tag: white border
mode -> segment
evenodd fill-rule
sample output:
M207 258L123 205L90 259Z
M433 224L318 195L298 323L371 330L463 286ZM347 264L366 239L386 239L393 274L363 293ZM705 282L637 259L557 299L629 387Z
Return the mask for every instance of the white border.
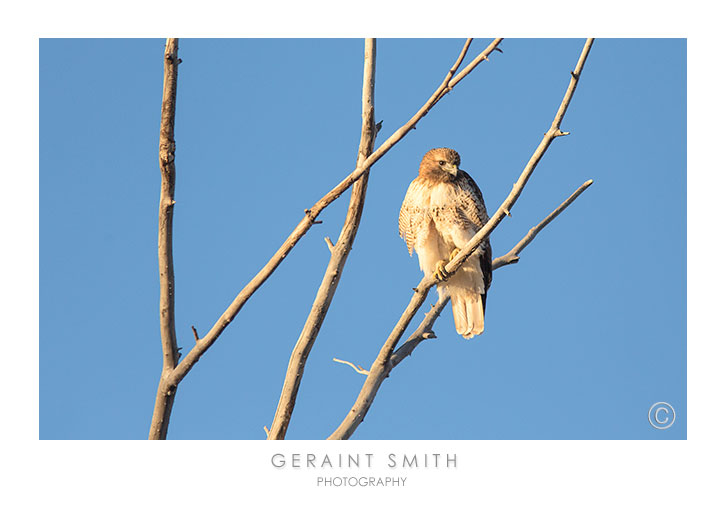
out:
M610 2L601 4L577 2L520 2L506 9L504 4L474 6L459 2L369 2L352 10L338 2L219 3L194 4L187 13L181 4L132 2L105 7L89 2L38 2L23 8L16 1L2 21L3 46L2 203L4 257L2 265L5 367L1 370L4 399L3 423L5 473L5 496L51 505L91 505L150 504L160 500L182 505L288 504L312 493L316 505L356 505L378 500L384 505L403 500L425 505L496 501L496 506L546 502L561 505L664 505L703 504L724 496L721 488L724 408L721 402L724 383L723 274L723 213L724 165L720 147L724 141L723 73L720 17L710 2ZM689 36L688 282L688 441L346 442L38 442L37 379L37 270L38 36L159 36L163 31L183 36L454 36L471 35L538 36ZM290 452L371 452L379 454L406 450L456 453L460 461L456 470L413 471L406 489L323 490L309 484L309 471L277 471L268 465L272 449Z

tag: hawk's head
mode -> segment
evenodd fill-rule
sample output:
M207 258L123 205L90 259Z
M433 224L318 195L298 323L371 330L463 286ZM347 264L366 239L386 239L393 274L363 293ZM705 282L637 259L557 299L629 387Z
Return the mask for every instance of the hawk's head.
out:
M451 181L457 177L460 160L460 156L455 150L447 148L436 148L427 152L422 159L419 170L419 175L434 181Z

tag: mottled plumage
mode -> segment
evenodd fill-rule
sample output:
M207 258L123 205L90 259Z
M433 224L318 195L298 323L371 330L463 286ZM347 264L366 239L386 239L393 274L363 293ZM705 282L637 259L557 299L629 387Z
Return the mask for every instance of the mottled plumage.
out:
M420 266L426 275L441 273L445 264L464 246L489 219L481 192L472 178L465 172L459 169L460 157L456 151L446 148L436 148L426 153L421 162L418 176L410 185L401 208L399 218L399 232L406 242L410 255L415 248ZM467 339L483 332L487 291L491 283L491 247L487 238L457 271L454 275L437 284L440 295L449 292L457 332Z

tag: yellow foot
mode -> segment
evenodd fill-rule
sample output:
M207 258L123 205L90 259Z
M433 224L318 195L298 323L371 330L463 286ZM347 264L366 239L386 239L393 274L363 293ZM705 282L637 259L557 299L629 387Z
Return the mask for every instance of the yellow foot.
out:
M449 278L450 274L446 271L445 267L447 263L445 260L441 260L436 263L434 273L434 277L438 282L442 282Z
M460 250L459 248L455 248L451 253L449 257L449 261L453 260L460 252Z

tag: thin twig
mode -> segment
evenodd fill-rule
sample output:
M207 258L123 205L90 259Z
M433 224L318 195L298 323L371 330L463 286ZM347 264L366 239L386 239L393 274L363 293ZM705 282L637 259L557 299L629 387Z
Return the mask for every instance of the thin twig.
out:
M149 439L166 439L168 426L176 390L173 386L167 385L167 379L177 365L179 357L175 329L174 299L175 295L172 247L172 233L175 181L176 177L175 166L175 146L174 133L178 64L178 38L169 38L166 42L164 56L164 79L161 118L159 152L159 160L161 175L161 186L159 210L158 254L160 289L160 329L163 357L162 372L157 392L150 430Z
M450 70L448 75L449 83L446 90L450 90L456 84L451 81L454 75L459 68L466 55L471 44L474 38L468 38L465 43L461 51L459 56ZM485 55L483 59L488 59ZM480 53L479 57L483 56Z
M191 328L193 332L195 340L195 341L199 341L200 337L199 339L198 333L195 327L195 326L192 325Z
M358 374L368 375L370 372L359 365L355 365L352 363L348 361L343 360L333 357L333 361L344 364L348 365L355 370Z
M434 276L424 276L418 286L407 307L385 342L373 364L355 403L337 429L327 439L348 439L365 417L381 385L390 370L392 355L399 340L418 310L425 300L429 290L435 283ZM557 137L561 136L560 125L571 100L583 67L592 45L593 39L587 39L575 69L571 76L570 83L550 128L537 148L506 199L490 219L475 235L460 252L444 269L452 275L491 233L503 219L517 201L531 175L552 141Z
M353 185L348 211L335 248L327 237L326 239L332 254L307 319L291 355L282 390L268 439L284 439L294 408L305 365L334 296L348 256L352 247L361 220L368 182L368 171ZM362 97L362 124L357 159L357 167L361 166L373 150L376 132L374 114L375 71L376 65L376 40L370 38L365 40Z
M491 44L495 44L490 52L489 48L481 53L468 65L458 74L454 78L454 76L465 56L473 39L469 38L466 42L458 59L450 71L449 82L445 90L446 93L452 90L454 86L475 69L481 62L488 61L489 54L494 50L498 50L497 46L502 39L497 39ZM435 101L434 104L438 102L444 95L443 92Z

